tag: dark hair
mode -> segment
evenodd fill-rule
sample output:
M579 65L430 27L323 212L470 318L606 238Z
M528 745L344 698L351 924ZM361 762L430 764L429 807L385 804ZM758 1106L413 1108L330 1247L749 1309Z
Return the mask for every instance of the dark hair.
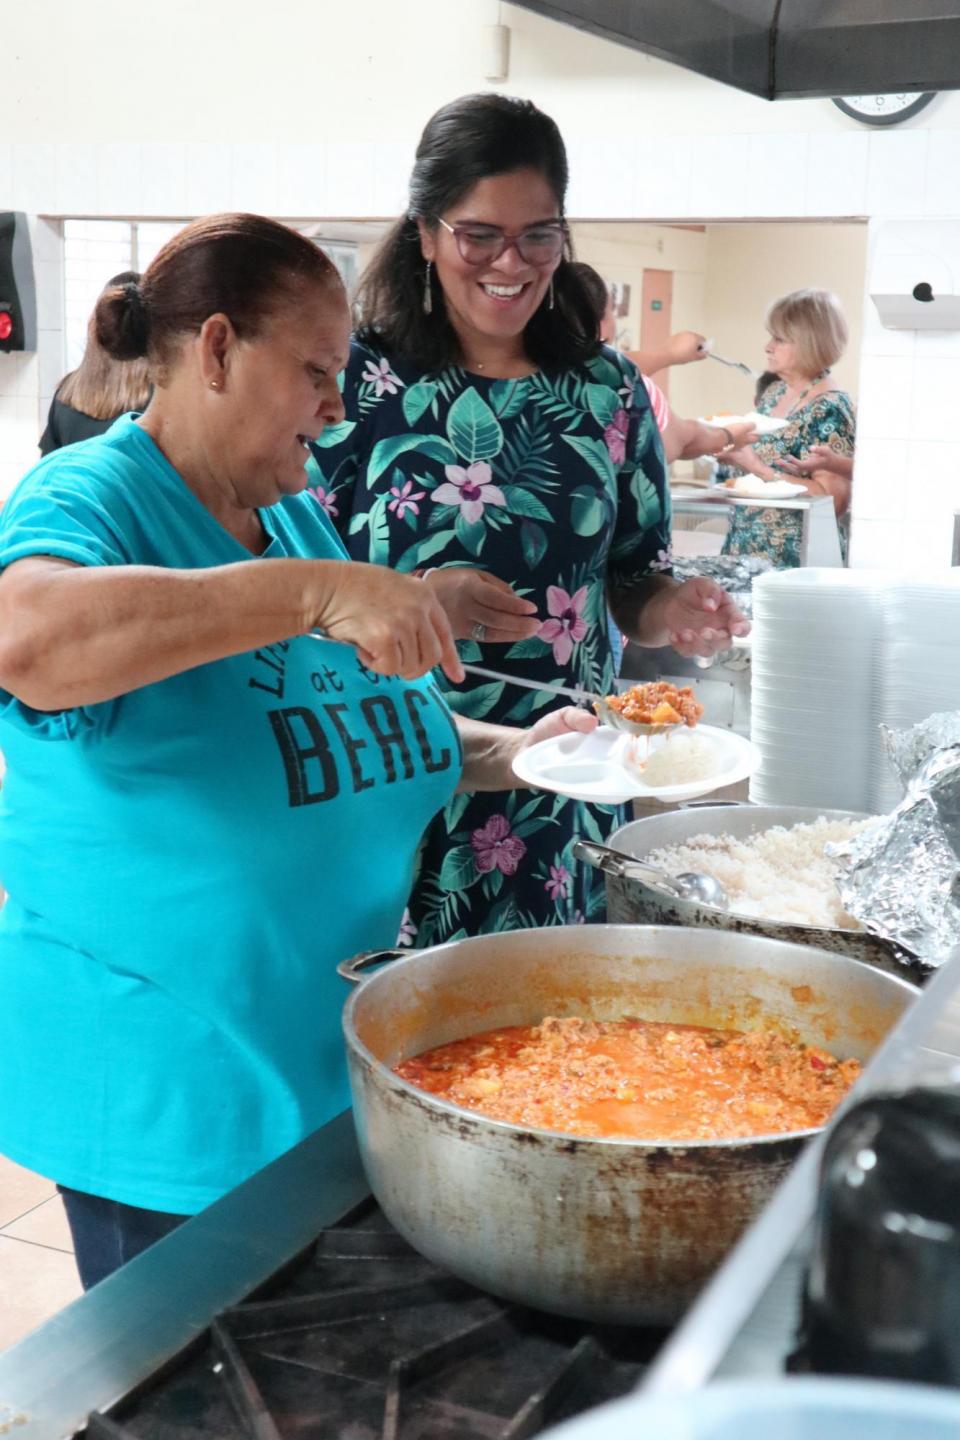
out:
M465 196L481 179L531 168L543 176L554 193L562 218L568 177L565 147L556 123L529 101L490 93L467 95L443 107L428 121L418 145L410 185L408 211L384 237L360 285L358 296L359 337L432 373L460 360L459 342L448 317L441 286L434 286L432 314L423 314L425 272L417 220L436 228L438 216ZM554 307L545 299L526 326L524 344L529 359L543 369L558 369L583 362L600 349L593 305L572 264L573 250L567 237L564 255L553 276Z
M756 406L759 402L766 389L775 382L779 381L780 377L777 373L768 370L762 373L757 379L754 396L754 405Z
M286 303L292 303L306 286L317 284L343 285L332 261L312 241L292 229L267 218L241 213L216 215L194 220L162 247L143 276L120 282L103 291L94 315L97 340L114 359L127 360L146 355L154 366L168 363L183 336L198 333L207 318L216 313L226 313L240 339L259 336L267 320Z
M571 267L584 286L596 313L598 329L604 318L610 297L609 290L606 282L594 267L583 261L574 261Z
M148 402L151 389L146 362L143 358L123 361L112 358L98 342L93 312L88 323L86 348L79 366L65 377L57 388L56 397L61 403L96 419L109 420L130 411L142 411ZM140 277L135 271L124 271L108 280L105 289L139 283Z

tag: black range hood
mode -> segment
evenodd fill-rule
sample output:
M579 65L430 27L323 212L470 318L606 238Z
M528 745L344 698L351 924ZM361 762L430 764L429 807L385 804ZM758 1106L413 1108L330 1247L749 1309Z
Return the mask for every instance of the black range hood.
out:
M514 0L522 8L640 50L765 99L777 99L960 89L960 0Z

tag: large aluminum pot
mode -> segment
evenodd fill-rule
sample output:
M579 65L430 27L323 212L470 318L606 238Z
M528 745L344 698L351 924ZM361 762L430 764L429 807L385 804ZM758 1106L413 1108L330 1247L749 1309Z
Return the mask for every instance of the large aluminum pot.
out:
M675 897L634 874L625 873L627 867L599 856L587 841L576 846L577 858L605 871L608 920L618 923L685 925L722 929L811 945L862 960L890 972L921 983L929 974L928 968L886 940L863 932L754 918ZM723 804L699 804L642 818L620 827L610 838L608 846L641 860L660 847L684 843L696 835L726 833L740 840L778 826L788 827L825 817L829 819L861 819L867 817L855 812L784 806L767 806L733 803Z
M360 986L345 1006L344 1023L359 1145L373 1192L391 1222L420 1252L480 1288L545 1310L610 1323L668 1323L680 1314L790 1166L809 1132L746 1140L673 1144L577 1138L490 1120L425 1093L393 1074L394 1065L429 1048L494 1027L535 1023L548 1015L580 1015L604 1020L632 1014L655 1020L749 1029L780 1022L795 1028L805 1040L865 1061L917 992L909 984L852 960L809 947L710 930L600 925L519 931L472 938L417 952L380 970Z

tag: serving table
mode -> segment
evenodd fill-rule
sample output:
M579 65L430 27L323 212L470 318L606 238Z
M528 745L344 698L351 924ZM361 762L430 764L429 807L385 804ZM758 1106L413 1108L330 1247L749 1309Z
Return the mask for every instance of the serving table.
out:
M673 514L701 519L716 519L724 514L728 507L755 508L773 508L797 511L802 515L800 562L802 566L837 567L843 564L834 503L830 496L807 496L784 499L760 499L738 496L719 487L705 488L677 484L670 487Z

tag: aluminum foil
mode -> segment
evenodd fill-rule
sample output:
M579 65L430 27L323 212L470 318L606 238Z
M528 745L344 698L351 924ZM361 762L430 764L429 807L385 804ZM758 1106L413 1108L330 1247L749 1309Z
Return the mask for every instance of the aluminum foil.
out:
M844 908L868 930L935 968L944 962L960 940L960 712L935 715L906 731L883 730L888 752L908 790L904 800L888 817L842 846L829 847L829 852L840 860L838 887Z
M880 726L881 735L889 759L906 789L935 752L960 743L960 712L938 712L907 730L895 730L885 725Z

